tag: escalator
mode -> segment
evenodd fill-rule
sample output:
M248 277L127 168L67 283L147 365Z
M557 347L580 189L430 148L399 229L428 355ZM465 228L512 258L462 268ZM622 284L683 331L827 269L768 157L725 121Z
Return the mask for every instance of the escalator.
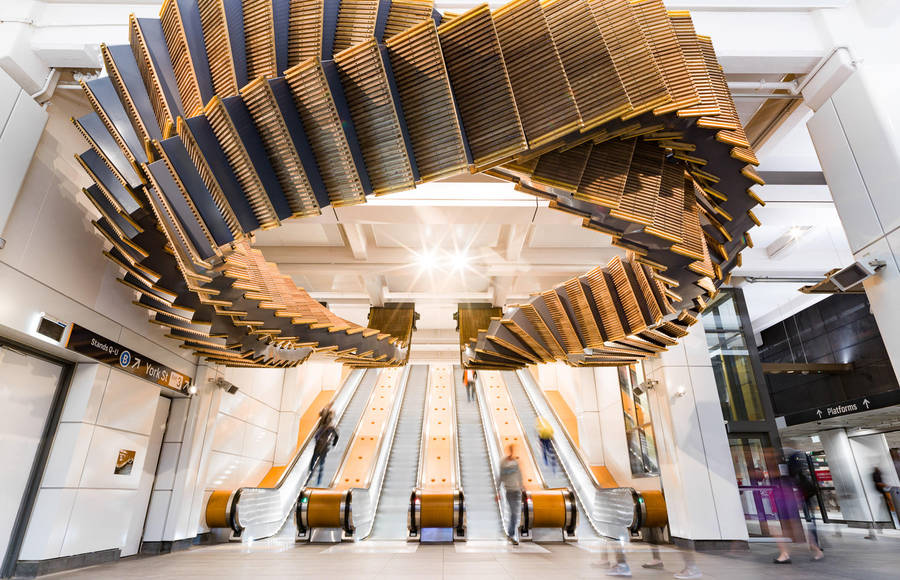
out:
M461 469L461 481L465 494L465 502L467 526L467 540L492 540L503 539L505 535L502 527L488 452L487 444L477 401L468 402L461 369L455 366L454 388L455 386L458 441Z
M522 422L529 445L534 455L535 460L547 486L558 488L573 488L572 483L560 465L554 470L543 463L541 445L538 434L535 428L538 416L516 372L512 371L502 371L510 396ZM591 520L585 512L582 501L577 502L578 515L576 534L579 540L588 539L595 539L600 537L591 524Z
M246 539L261 539L277 534L288 519L309 476L309 464L313 449L313 436L318 426L318 410L327 403L331 404L340 429L355 425L359 418L365 401L374 384L377 371L354 370L346 378L340 389L330 397L325 390L315 399L301 419L297 448L291 460L286 466L272 468L258 487L247 487L232 491L220 490L214 491L205 509L207 523L211 527L231 528L236 536Z
M382 540L401 540L407 537L409 494L416 484L416 475L422 432L423 411L429 371L429 367L425 365L412 365L410 369L408 383L396 429L372 532L369 539Z
M378 377L378 371L374 369L368 369L354 396L350 401L343 415L337 422L338 442L326 456L323 469L322 481L327 483L332 480L350 443L352 434L363 413L367 401L370 397ZM317 482L308 480L304 484L310 486L318 486Z
M416 473L415 487L409 496L408 511L408 537L423 542L451 542L456 539L464 539L466 534L465 502L461 486L460 465L453 380L453 367L449 364L430 365L429 370Z
M580 539L587 539L598 535L612 538L624 538L646 527L661 527L666 525L667 519L664 499L659 491L639 492L631 488L619 487L604 487L598 482L589 464L571 437L550 401L528 370L503 371L511 396L523 420L528 420L534 427L538 414L549 422L554 431L553 443L559 465L556 474L542 464L543 474L555 485L568 485L575 491L578 500L579 522L577 532ZM535 451L539 452L540 446L537 430L532 427L527 433Z
M339 424L340 438L337 447L328 454L325 465L323 481L331 482L324 487L307 487L302 490L296 508L297 537L315 542L335 542L347 539L365 539L372 531L393 441L408 381L409 367L390 367L371 372L377 373L373 386L355 397L353 403L362 409L354 426L349 416Z
M558 535L562 531L562 539L574 539L578 520L576 501L574 491L567 487L550 487L544 480L538 467L535 452L527 434L528 427L521 417L504 379L500 371L481 371L478 376L478 404L482 419L493 481L499 481L501 460L510 448L517 461L521 473L522 489L521 514L517 517L519 534L523 538L533 539L535 530L540 530L541 540L545 537L544 529ZM505 501L499 501L501 521L505 530L514 514L510 513L510 505ZM527 418L533 411L527 404L522 410ZM496 495L500 499L500 489Z

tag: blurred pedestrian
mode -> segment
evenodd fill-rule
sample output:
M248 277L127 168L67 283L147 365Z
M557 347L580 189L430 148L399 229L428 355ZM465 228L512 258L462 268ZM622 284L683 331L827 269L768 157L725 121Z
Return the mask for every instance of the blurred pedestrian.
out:
M614 549L616 558L616 564L609 569L606 573L607 576L618 577L631 577L632 573L629 565L626 559L624 549L625 537L619 539Z
M466 369L465 374L464 380L467 396L467 401L472 402L475 400L476 394L475 392L477 375L475 369Z
M536 421L536 429L539 436L542 452L543 461L546 466L551 467L554 473L556 472L556 456L552 441L554 431L552 426L546 418L539 416Z
M331 402L329 402L319 410L319 432L323 429L334 422L335 413Z
M661 557L659 545L664 542L664 528L660 527L653 527L649 528L644 528L644 538L650 546L652 558L650 562L642 564L642 568L653 569L663 569L664 565ZM684 567L681 571L674 574L674 578L681 580L689 580L701 578L703 575L696 564L694 550L683 548L682 553L684 563Z
M497 485L498 490L502 485L509 514L507 529L507 536L512 544L518 545L517 531L522 499L522 476L518 461L514 453L514 445L509 445L506 456L501 460L499 481Z
M789 456L787 468L787 475L778 475L773 481L775 489L774 494L779 513L779 517L784 536L790 538L792 542L797 543L807 542L811 553L811 559L816 561L824 559L824 553L818 545L818 537L814 527L809 535L805 534L800 517L800 497L805 502L815 494L815 486L808 479L802 469L802 463L803 453L792 451ZM779 547L779 555L772 561L776 564L791 564L790 542L780 542ZM774 451L767 450L767 455L774 455Z
M314 449L309 468L309 477L312 478L313 473L317 471L316 486L320 486L323 474L325 459L331 448L335 446L339 438L338 433L333 424L328 423L323 427L316 434Z
M805 517L809 523L808 542L813 555L813 560L821 560L824 556L820 546L812 503L817 494L817 487L808 473L808 465L805 452L794 452L788 460L788 475L801 500L801 504Z
M872 471L871 478L876 491L886 506L890 515L890 508L885 493L888 491L889 487L884 483L882 473L879 467L875 466ZM875 535L875 529L874 514L873 517L873 522L870 524L869 531L865 539L877 539Z

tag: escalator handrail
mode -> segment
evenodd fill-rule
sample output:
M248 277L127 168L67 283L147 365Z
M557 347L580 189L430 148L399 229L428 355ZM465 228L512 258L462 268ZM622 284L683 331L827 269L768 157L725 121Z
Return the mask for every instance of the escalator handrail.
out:
M519 369L515 371L521 383L525 394L540 417L532 390L528 386L531 380L534 384L534 390L540 392L544 405L558 428L554 430L554 438L561 431L574 455L584 472L589 475L591 481L596 491L601 494L608 493L621 489L628 490L634 498L635 504L635 518L628 527L632 531L639 529L642 512L644 504L640 497L640 492L630 487L607 488L602 486L596 478L590 465L580 448L575 442L556 411L537 382L527 369ZM594 521L593 515L590 510L584 509L590 523L597 533L602 533ZM561 467L565 468L561 461Z
M488 431L492 430L488 425L490 418L490 413L486 406L485 396L485 391L480 377L477 376L475 380L476 384L476 399L478 406L488 459L491 471L491 483L495 490L495 494L498 506L503 534L509 538L507 531L509 518L508 509L506 503L500 496L499 477L499 463L501 459L496 446L492 443L493 439L493 434Z
M417 465L416 489L421 488L422 484L423 459L425 447L425 421L427 413L427 408L429 404L429 396L431 388L430 377L431 369L429 364L428 374L426 380L426 390L423 402L422 411L422 417Z
M314 425L286 467L276 484L271 487L248 486L239 488L235 493L235 499L232 507L230 520L235 532L241 532L245 527L240 524L240 498L261 490L274 490L273 493L279 491L290 474L296 467L312 441L321 423L320 417ZM332 405L337 402L337 408L335 412L335 422L340 421L350 401L361 383L366 373L366 369L356 369L348 375L340 389L332 400ZM305 483L306 478L301 478L301 482L297 492L298 496ZM289 516L291 512L290 508L285 517Z
M546 396L538 384L538 389L544 397L545 402L550 414L558 426L563 428L554 431L554 437L558 431L562 431L564 436L570 445L576 457L586 472L590 474L597 488L604 489L599 483L594 475L589 463L578 445L574 441L571 435L559 416L555 408L546 400ZM541 415L536 408L534 398L527 387L525 382L521 377L521 374L530 372L524 369L520 369L515 372L520 375L519 379L528 398L539 417ZM529 377L533 380L535 378Z

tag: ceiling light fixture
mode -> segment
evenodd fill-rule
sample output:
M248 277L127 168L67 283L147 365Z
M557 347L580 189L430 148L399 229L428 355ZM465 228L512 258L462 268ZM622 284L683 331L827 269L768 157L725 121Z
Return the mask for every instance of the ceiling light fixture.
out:
M469 264L469 257L465 251L461 251L453 254L451 259L451 263L453 270L458 271L464 270Z
M773 242L766 247L766 251L769 258L774 258L790 247L811 230L813 226L792 226L784 233Z
M422 252L416 254L415 261L419 268L425 271L429 271L436 267L437 263L437 258L435 252L428 250L423 250Z

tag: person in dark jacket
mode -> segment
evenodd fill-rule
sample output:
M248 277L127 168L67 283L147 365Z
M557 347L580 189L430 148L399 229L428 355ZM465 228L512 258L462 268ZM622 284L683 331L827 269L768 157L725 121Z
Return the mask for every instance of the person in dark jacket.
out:
M793 542L800 543L805 540L808 544L812 561L821 561L824 557L824 553L818 543L818 538L814 517L810 526L809 534L805 534L799 515L801 500L808 510L811 507L809 503L816 493L815 485L803 469L805 455L801 452L792 451L788 456L786 477L779 475L773 478L777 504L780 504L779 517L784 536L791 538ZM791 560L788 542L780 542L779 547L779 554L773 561L777 564L790 564Z
M320 429L326 426L334 423L334 419L335 413L332 406L332 402L329 402L320 410L319 415L319 419Z
M331 448L335 446L338 440L338 434L334 425L329 423L319 430L316 436L314 450L310 465L310 479L317 470L316 482L316 486L321 485L323 474L325 459Z

